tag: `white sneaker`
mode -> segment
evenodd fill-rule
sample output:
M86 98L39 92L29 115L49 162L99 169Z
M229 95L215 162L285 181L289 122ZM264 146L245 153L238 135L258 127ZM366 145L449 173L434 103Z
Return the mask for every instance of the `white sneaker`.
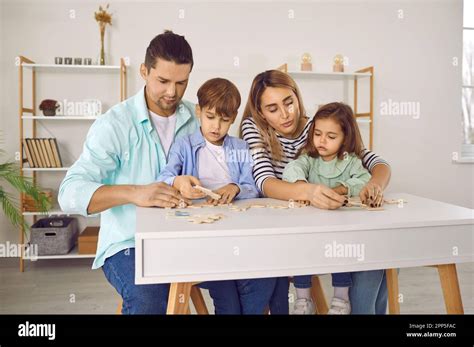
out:
M327 314L332 315L349 315L351 312L351 307L350 302L336 297L333 297L332 301L331 302L331 306Z
M298 299L295 301L294 308L294 314L301 315L311 315L315 314L315 307L313 303L312 299L307 299L301 298L303 299Z

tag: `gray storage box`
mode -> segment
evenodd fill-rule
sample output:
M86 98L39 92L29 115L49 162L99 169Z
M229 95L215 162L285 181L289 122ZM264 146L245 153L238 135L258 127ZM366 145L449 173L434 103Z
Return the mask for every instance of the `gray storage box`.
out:
M76 218L64 217L57 217L53 218L44 218L37 221L31 228L30 244L36 244L38 248L38 255L63 255L69 253L76 243L78 236L78 223Z

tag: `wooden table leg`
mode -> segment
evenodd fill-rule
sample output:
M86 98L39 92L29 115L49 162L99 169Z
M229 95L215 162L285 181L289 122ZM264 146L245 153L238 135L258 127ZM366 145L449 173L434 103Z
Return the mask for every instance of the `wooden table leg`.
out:
M441 285L443 292L446 309L448 314L464 314L463 306L456 268L456 264L444 264L442 265L437 265L438 269Z
M312 285L311 290L312 294L312 298L316 308L317 314L324 315L329 311L328 305L326 299L319 276L312 276Z
M398 274L397 269L386 269L386 280L387 284L388 294L389 314L400 314L400 305L398 299L399 295L399 291Z
M170 287L167 310L167 314L184 314L188 313L190 296L191 290L193 283L171 283Z
M209 313L207 308L202 294L199 288L195 285L193 285L191 289L190 294L192 301L196 310L196 313L200 315L208 315Z

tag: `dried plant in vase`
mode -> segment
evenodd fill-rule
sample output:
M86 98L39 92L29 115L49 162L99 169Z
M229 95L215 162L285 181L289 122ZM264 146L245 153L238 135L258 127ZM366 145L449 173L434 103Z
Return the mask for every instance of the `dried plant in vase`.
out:
M105 65L105 58L104 43L105 31L107 24L112 25L112 14L107 12L108 8L109 8L109 4L107 4L105 8L105 9L100 6L99 7L99 11L94 13L95 15L95 19L99 25L100 33L101 46L99 60L99 65Z

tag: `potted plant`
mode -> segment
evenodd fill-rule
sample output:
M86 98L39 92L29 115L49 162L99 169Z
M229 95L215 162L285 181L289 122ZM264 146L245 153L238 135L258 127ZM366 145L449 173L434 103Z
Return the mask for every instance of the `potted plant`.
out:
M30 197L36 202L39 212L47 212L50 208L50 204L47 197L38 187L33 184L31 177L26 177L22 176L18 163L5 161L7 162L0 161L0 205L4 214L15 227L23 226L24 230L30 229L22 217L22 212L18 205L18 201L12 193L8 193L6 189L7 185L10 191L12 190ZM4 155L4 151L0 149L0 157Z
M55 116L56 112L56 110L59 106L59 104L56 100L48 99L44 99L39 106L39 108L42 112L43 111L44 116Z

